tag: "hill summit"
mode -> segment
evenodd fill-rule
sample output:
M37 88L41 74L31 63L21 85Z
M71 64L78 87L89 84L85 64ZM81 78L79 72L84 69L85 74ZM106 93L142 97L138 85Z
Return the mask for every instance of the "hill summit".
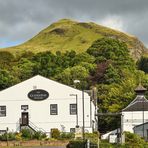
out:
M50 51L54 53L58 51L64 52L68 50L73 50L77 52L78 53L83 52L88 49L95 40L105 37L113 38L118 39L126 43L129 49L131 54L134 59L138 59L141 55L147 51L146 47L145 47L141 41L140 41L135 37L131 35L115 30L90 22L91 23L82 22L78 22L67 19L63 19L51 24L51 25L40 32L35 36L31 39L24 43L20 45L8 48L0 49L2 50L11 52L15 54L16 53L20 53L24 51L29 51L37 53L37 52Z

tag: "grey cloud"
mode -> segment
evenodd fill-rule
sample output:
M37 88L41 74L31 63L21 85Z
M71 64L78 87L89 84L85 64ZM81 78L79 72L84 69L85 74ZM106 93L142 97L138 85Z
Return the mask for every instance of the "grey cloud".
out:
M148 38L147 40L148 30L147 32L148 21L146 17L148 16L148 10L147 8L148 4L148 0L0 0L0 44L2 39L13 41L21 40L24 41L29 39L36 34L41 30L49 25L55 21L64 18L69 18L74 19L80 21L88 21L101 22L105 17L115 15L120 17L126 29L125 31L133 34L137 36L148 46Z

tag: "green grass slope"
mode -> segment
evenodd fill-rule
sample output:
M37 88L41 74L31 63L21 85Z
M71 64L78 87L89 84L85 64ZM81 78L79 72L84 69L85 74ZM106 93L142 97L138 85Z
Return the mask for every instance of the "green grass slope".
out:
M7 48L1 49L1 51L5 50L14 53L20 53L24 51L31 51L36 53L39 52L47 51L49 50L54 53L59 50L63 52L67 50L73 50L77 52L78 53L83 52L96 40L103 37L107 37L116 38L126 42L130 50L131 55L135 58L134 59L138 58L147 50L141 42L135 37L119 31L115 30L93 23L78 22L67 19L63 19L53 24L52 24L48 27L40 32L34 37L28 41L18 46Z

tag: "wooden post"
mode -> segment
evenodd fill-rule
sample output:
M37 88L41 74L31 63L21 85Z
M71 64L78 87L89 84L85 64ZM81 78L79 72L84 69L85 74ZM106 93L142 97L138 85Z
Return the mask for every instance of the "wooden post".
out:
M9 146L8 137L8 126L6 129L6 134L7 146Z

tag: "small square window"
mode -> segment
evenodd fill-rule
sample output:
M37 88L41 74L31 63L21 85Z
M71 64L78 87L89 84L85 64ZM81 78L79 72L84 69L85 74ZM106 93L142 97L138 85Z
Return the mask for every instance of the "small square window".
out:
M77 104L70 104L70 115L76 115L77 113Z
M21 110L28 110L28 105L21 105Z
M0 106L0 117L5 117L6 115L6 106Z
M57 104L51 104L50 107L50 115L57 115L58 113L58 109Z

